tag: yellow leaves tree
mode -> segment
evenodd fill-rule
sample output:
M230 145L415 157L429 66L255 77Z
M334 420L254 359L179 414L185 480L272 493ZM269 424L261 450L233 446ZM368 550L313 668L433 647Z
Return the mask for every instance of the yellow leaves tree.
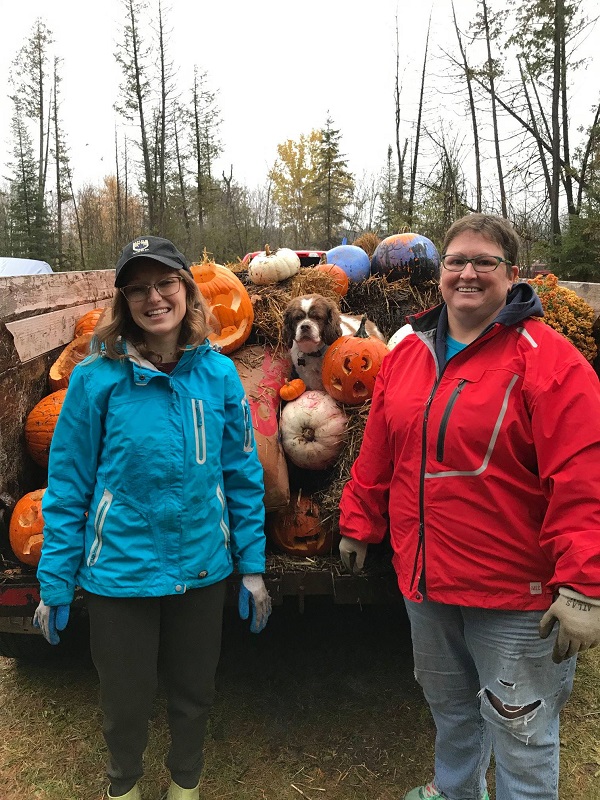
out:
M317 203L317 199L312 189L315 176L315 161L320 140L320 131L314 130L308 135L301 134L298 141L289 140L277 146L278 158L268 175L273 185L273 201L278 206L281 225L288 229L292 242L285 242L295 248L311 246L314 235L312 222Z

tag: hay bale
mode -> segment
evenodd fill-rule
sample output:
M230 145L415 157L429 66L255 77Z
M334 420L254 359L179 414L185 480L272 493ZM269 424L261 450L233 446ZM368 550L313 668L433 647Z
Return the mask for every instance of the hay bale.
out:
M389 283L383 276L371 276L367 280L357 283L351 282L348 294L342 300L342 311L359 315L365 314L376 324L387 339L406 322L406 316L432 307L441 301L438 284L432 281L418 286L411 286L408 278Z
M370 232L366 232L357 238L352 244L362 248L367 254L371 258L377 246L381 241L377 234Z

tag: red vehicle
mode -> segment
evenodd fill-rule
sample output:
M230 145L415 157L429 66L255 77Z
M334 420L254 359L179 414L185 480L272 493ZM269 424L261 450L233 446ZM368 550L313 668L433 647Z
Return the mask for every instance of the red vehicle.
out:
M320 250L295 250L296 253L300 259L301 267L308 267L315 266L321 262L321 258L327 252ZM245 265L249 265L250 261L257 255L265 251L255 251L246 254L242 260Z
M114 269L75 273L71 272L0 278L0 656L35 659L46 657L53 649L32 625L32 617L39 600L39 587L34 566L27 566L16 559L9 542L9 525L15 504L24 494L44 486L47 475L46 470L35 463L26 450L23 428L28 413L48 391L47 372L68 341L78 319L87 311L110 303L114 290ZM329 596L335 604L398 602L397 582L387 560L385 569L359 576L343 574L339 567L339 555L320 556L318 567L313 559L287 557L284 565L281 557L269 555L265 580L275 605L283 603L286 597L297 597L300 610L309 595ZM69 624L61 638L61 648L86 642L86 615L82 593L77 591ZM321 252L306 250L298 253L307 263L319 263ZM238 578L234 576L229 582L229 604L235 604Z

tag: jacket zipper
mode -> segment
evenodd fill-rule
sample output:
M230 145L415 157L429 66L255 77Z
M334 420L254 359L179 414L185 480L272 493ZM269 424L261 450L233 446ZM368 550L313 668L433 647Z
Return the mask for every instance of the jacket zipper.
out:
M421 574L425 583L425 536L424 513L424 494L426 458L427 425L430 407L437 388L441 379L441 374L434 384L425 405L422 429L422 450L421 465L419 479L419 526L418 541L411 580L411 587L413 587L417 576L419 555L422 553L422 560L423 568Z
M449 418L455 403L466 382L466 379L461 379L450 397L443 414L438 434L436 454L436 458L438 462L442 462L444 455L445 437Z
M196 457L196 463L201 465L205 463L206 459L206 434L204 422L203 400L191 399L194 426Z
M222 509L220 527L224 537L225 548L229 550L230 540L230 532L228 527L225 521L225 508L226 506L225 497L220 485L217 485L216 493Z
M90 567L94 566L98 559L102 548L103 541L102 539L103 529L106 517L112 503L113 495L109 490L105 489L98 505L94 521L95 537L87 559L87 566Z

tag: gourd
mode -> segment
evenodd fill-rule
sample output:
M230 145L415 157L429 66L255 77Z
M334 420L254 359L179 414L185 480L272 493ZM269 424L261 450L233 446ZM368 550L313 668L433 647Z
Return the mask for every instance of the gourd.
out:
M42 515L41 505L45 489L38 489L24 495L16 504L12 514L9 526L9 539L11 547L16 557L21 561L31 566L35 566L40 562L44 522Z
M361 282L370 276L371 269L371 265L369 257L363 249L354 245L340 245L326 252L326 257L327 263L336 265L342 268L351 282Z
M321 263L314 268L329 275L333 279L334 283L333 289L341 298L347 294L349 286L349 278L343 268L335 264Z
M61 389L50 393L36 404L27 417L25 425L25 437L26 447L33 460L41 466L47 466L51 441L67 390Z
M288 457L296 466L311 470L324 470L335 462L344 444L347 428L347 416L329 394L318 390L310 390L285 405L280 415L280 430L283 449Z
M83 360L89 353L89 346L93 333L89 332L78 337L68 344L50 368L49 373L49 386L54 391L67 387L74 367Z
M384 357L389 352L386 344L377 337L368 335L365 328L366 316L363 316L359 328L355 334L339 337L325 352L322 368L322 379L325 390L337 401L349 405L357 405L365 402L372 396L376 377Z
M265 250L256 255L251 261L248 270L248 277L254 284L261 285L273 284L284 280L297 274L300 268L300 260L298 256L293 250L286 248L281 248L272 253L267 243Z
M290 380L286 380L285 384L279 389L280 398L287 402L294 400L302 394L306 389L306 384L301 378Z
M92 334L102 315L106 312L106 308L94 308L83 315L77 320L74 332L74 338L77 338L85 334Z
M220 332L211 332L208 337L211 342L217 345L224 354L228 354L240 348L249 337L254 319L254 311L248 292L238 277L228 268L210 260L205 248L202 263L191 265L191 273L201 293L207 302L210 311L220 327Z
M319 506L311 496L300 492L292 492L290 504L267 517L267 533L270 540L277 548L289 554L299 556L312 556L330 554L333 548L334 536L331 526L324 522L321 518Z
M371 261L371 274L383 276L389 281L409 278L411 285L417 285L426 281L439 279L440 265L440 256L434 244L428 238L412 232L393 234L381 241L373 254Z

